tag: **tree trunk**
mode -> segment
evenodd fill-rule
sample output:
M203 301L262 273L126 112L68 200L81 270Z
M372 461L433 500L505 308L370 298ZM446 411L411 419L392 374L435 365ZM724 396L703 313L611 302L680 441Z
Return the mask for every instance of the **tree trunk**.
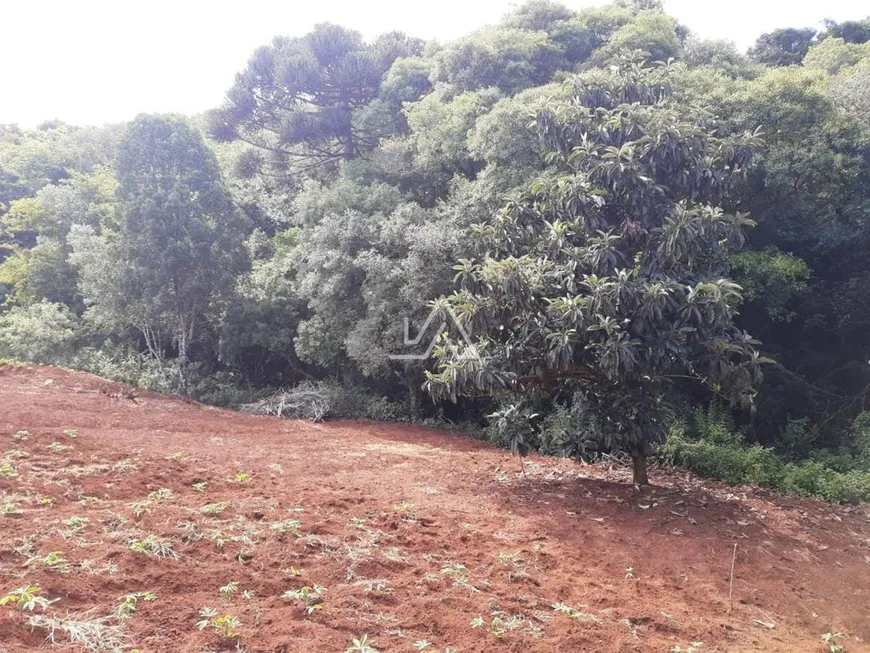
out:
M178 385L177 392L181 394L186 394L186 370L188 362L187 341L186 334L183 330L179 335L178 340Z
M650 485L647 472L647 456L640 454L632 454L633 470L633 481L635 485L642 486Z
M189 357L188 348L193 339L195 317L192 315L188 321L187 316L181 315L179 319L179 326L177 339L178 353L178 392L183 395L187 395L187 381L186 374L189 362Z
M352 114L352 110L349 102L345 101L342 106L346 112L347 118L347 124L345 130L345 137L343 153L343 158L345 161L349 161L355 158L355 144L353 136Z
M419 401L418 384L415 379L413 373L409 373L406 378L406 382L409 394L409 410L412 416L416 417L419 409Z

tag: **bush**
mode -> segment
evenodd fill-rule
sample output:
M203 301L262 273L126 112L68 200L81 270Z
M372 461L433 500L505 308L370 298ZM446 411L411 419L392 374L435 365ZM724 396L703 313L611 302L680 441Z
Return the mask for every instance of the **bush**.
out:
M685 429L680 425L673 425L667 439L661 450L665 460L671 464L686 467L701 475L718 478L734 484L751 483L773 487L777 486L782 476L783 463L772 450L759 445L743 446L732 437L726 443L713 441L688 439L685 435Z
M870 471L870 412L862 412L856 418L853 423L853 429L851 445L855 456L859 461L865 471Z
M0 358L8 358L42 364L61 365L66 364L72 357L81 336L81 326L78 318L69 308L62 304L52 303L44 300L27 306L16 306L0 316Z
M800 495L821 498L829 501L843 503L853 503L870 501L870 473L855 470L844 474L836 471L818 462L812 461L800 464L791 464L786 467L784 479L782 485L783 489Z
M255 389L247 385L242 385L234 375L225 371L204 375L194 368L189 375L188 394L198 401L206 404L223 407L238 407L252 402L271 393L269 389Z
M417 421L416 416L411 414L408 408L407 404L391 400L385 397L364 397L365 403L362 414L356 416L358 416L380 421L413 422Z
M798 460L807 457L810 453L813 444L817 437L817 433L813 428L808 418L789 420L777 441L777 448L787 457L792 460Z
M544 454L568 457L579 460L588 460L596 458L600 452L601 444L604 440L600 425L593 414L583 409L582 403L576 396L569 404L559 404L543 418L538 439L540 452Z
M521 402L512 403L508 400L503 400L492 414L487 416L488 421L484 431L484 438L497 446L508 449L515 454L524 455L530 449L537 448L538 443L535 431L535 422L538 416Z
M674 423L660 452L665 463L685 467L701 475L718 478L733 484L755 484L796 494L841 503L870 502L870 472L854 469L858 460L844 453L816 452L817 459L798 463L787 463L772 450L756 444L748 445L737 435L727 436L719 429L703 430L711 439L701 439L687 436L685 425Z
M689 430L692 437L708 442L732 446L741 445L744 441L744 435L736 429L731 411L721 402L714 401L705 409L698 406L692 413L692 418L689 424Z
M174 362L166 362L163 367L152 357L134 350L124 349L107 342L101 348L87 347L80 349L69 362L69 367L93 373L101 377L157 392L170 392L174 387L174 381L177 377L177 369Z

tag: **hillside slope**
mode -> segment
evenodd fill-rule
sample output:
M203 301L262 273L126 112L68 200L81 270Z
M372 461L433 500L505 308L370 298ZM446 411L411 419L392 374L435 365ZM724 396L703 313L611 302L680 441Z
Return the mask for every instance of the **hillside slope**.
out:
M846 652L870 650L870 508L838 507L703 481L687 474L655 473L655 488L639 496L627 482L629 470L532 457L522 473L517 458L464 436L411 426L366 422L309 423L250 416L147 393L129 398L114 384L89 375L50 368L0 368L0 461L0 491L7 516L0 516L0 595L27 584L38 584L44 597L57 600L45 614L89 621L111 614L124 595L150 591L157 600L138 600L135 613L123 620L104 620L96 633L148 653L239 649L254 652L342 652L366 632L379 651L415 651L415 641L431 641L426 651L665 651L703 641L701 651L823 651L822 633L841 633ZM58 629L55 646L45 641L48 630L25 625L32 613L0 607L0 651L77 650ZM238 617L237 638L223 638L211 628L197 629L203 606ZM301 599L281 598L285 591L323 585L309 616ZM736 543L732 609L729 614L729 577ZM153 542L171 547L161 556L147 553ZM237 591L218 592L231 582L238 582Z

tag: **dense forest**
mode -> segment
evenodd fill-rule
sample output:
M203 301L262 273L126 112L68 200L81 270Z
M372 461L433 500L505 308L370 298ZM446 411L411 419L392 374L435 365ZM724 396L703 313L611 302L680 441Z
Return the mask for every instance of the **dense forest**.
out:
M218 404L267 406L277 391L290 414L426 421L471 430L521 454L531 449L588 459L606 454L631 456L639 484L646 481L646 456L735 482L753 482L838 501L870 500L870 338L870 39L870 19L775 30L743 54L730 42L699 39L652 0L624 0L576 12L550 0L532 0L493 24L448 44L393 32L368 42L352 29L323 23L302 37L279 37L255 51L220 105L203 116L141 115L128 124L90 128L50 122L32 130L0 125L0 357L66 366ZM425 324L417 349L408 346Z

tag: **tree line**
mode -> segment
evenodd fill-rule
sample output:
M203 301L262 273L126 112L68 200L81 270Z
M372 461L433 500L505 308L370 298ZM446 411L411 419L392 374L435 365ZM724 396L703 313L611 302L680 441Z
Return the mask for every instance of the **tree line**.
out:
M316 382L372 399L362 413L377 417L471 422L520 454L530 448L582 457L623 450L633 457L637 482L646 482L645 459L682 424L692 437L716 441L711 424L727 425L728 443L759 447L789 464L811 462L840 473L867 473L864 414L870 395L870 269L865 261L870 226L870 19L827 23L823 31L789 28L762 35L746 54L729 42L699 39L652 0L624 0L576 12L550 0L532 0L493 24L446 45L392 32L368 42L352 29L324 23L302 37L279 37L254 52L219 106L202 116L143 115L124 125L88 128L48 122L33 130L0 126L0 357L66 365L218 402L237 403L266 389ZM446 325L430 357L408 359L405 318L419 328L433 310Z

